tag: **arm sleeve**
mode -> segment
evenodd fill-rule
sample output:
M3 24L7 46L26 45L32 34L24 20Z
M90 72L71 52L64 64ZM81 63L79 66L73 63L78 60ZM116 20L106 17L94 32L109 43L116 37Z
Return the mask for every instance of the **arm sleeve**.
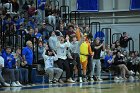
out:
M88 50L91 56L92 53L93 54L90 44L88 42Z
M26 55L27 53L26 48L24 48L22 52L22 55Z
M51 38L49 38L49 45L52 50L53 48L53 44Z
M54 60L54 61L58 60L58 58L56 54L55 53Z
M45 61L47 58L49 57L46 55L45 56L46 51L45 49L42 55Z
M65 47L70 47L70 42L68 41L66 42L65 43Z

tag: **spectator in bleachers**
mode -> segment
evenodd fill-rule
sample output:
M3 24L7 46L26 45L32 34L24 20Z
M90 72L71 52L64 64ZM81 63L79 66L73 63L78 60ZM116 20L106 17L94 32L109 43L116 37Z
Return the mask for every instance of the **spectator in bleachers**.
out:
M91 31L90 30L89 26L87 24L83 30L84 31L82 32L87 34L89 39L93 39L93 36ZM98 37L98 36L97 35L97 37ZM96 37L95 36L95 38L96 38Z
M12 21L16 26L19 26L20 25L20 21L17 20L19 20L19 16L15 15L17 16L13 16Z
M48 21L48 23L54 26L56 25L56 18L54 14L53 8L51 4L46 4L45 11L45 16L47 17Z
M140 57L138 51L135 51L135 56L138 61L139 61L138 64L138 73L136 73L137 76L138 74L140 79Z
M44 51L45 46L44 48L43 43L44 42L40 41L38 43L39 47L38 45L38 63L41 64L44 62L43 56L42 55Z
M139 67L140 61L140 60L135 54L135 52L132 52L130 55L130 56L128 60L130 61L127 62L127 66L129 70L131 70L135 72L135 77L137 73L138 74L139 74L138 69L140 66Z
M96 38L94 44L91 45L92 49L93 52L94 50L94 54L92 64L93 68L92 72L92 76L95 75L95 64L97 67L97 80L102 81L101 76L101 64L100 59L101 51L104 51L105 49L104 45L100 40L100 38Z
M45 10L46 0L38 0L38 15L40 13L41 14L40 19L41 21L39 22L43 21L44 18L45 20Z
M55 33L55 31L52 31L51 35L49 39L49 45L52 50L56 51L57 50L57 46L58 38Z
M44 42L44 45L43 45L46 50L50 49L49 44L46 42Z
M92 66L92 62L93 56L92 55L88 55L88 62L87 67L87 71L86 76L87 74L87 80L89 81L93 81L92 77L91 79ZM92 39L88 39L88 41L90 44L91 45L93 41L90 40Z
M1 0L1 2L6 9L6 10L10 10L7 12L12 13L12 9L13 11L12 6L11 0Z
M87 34L84 34L84 36L82 44L80 46L80 62L82 66L83 72L83 81L86 82L87 81L86 76L87 69L88 57L89 55L93 56L94 54L92 51L90 44L88 40Z
M26 0L22 7L22 8L24 11L28 11L29 8L27 0Z
M72 54L70 48L67 48L67 61L69 62L70 72L70 78L71 76L74 80L75 81L79 80L76 78L76 77L78 70L76 66L77 64L76 60L72 57Z
M120 72L120 68L116 66L113 65L114 61L114 59L116 55L113 54L113 51L109 50L107 50L107 54L105 55L104 62L104 70L111 73L113 71L115 76L114 79L114 80L118 80L119 78Z
M1 53L1 46L0 49L0 83L2 86L9 87L11 85L7 83L6 83L2 75L2 71L4 67L4 60Z
M39 28L39 33L43 34L42 35L43 40L47 37L48 40L49 36L49 32L47 31L47 27L45 22L43 22L40 29Z
M75 30L73 25L69 25L68 28L67 32L66 30L66 35L70 35L68 36L72 37L76 35Z
M127 51L123 51L122 53L124 62L127 63L128 61L129 53Z
M79 41L78 42L76 36L74 36L73 35L72 40L70 48L71 55L73 60L76 62L75 69L78 70L78 73L75 71L74 70L75 74L78 74L78 78L79 82L82 82L82 73L80 61L80 49L79 48L82 42L82 39Z
M12 83L11 82L11 86L22 86L19 81L20 77L20 72L17 68L16 70L16 62L14 57L11 52L11 47L7 46L6 49L5 53L4 51L2 55L2 56L4 59L4 71L3 69L4 73L3 71L4 75L5 73L9 75L10 78L8 79L10 79Z
M111 49L113 52L116 48L115 47L115 43L112 43L111 45Z
M57 48L56 52L58 57L58 59L57 63L58 67L66 71L66 80L67 82L71 82L72 83L76 81L73 81L70 75L70 71L69 62L68 63L66 54L67 50L67 47L70 47L69 36L66 36L66 41L65 43L65 38L62 36L61 36L59 41L58 41L57 45L56 49Z
M34 36L38 39L41 39L42 41L42 34L38 32L38 28L35 28L34 32Z
M11 28L14 23L12 21L12 17L8 14L4 17L3 22L3 32L7 33L6 32L9 34L10 34L11 29L8 28ZM8 33L8 31L9 31L9 32Z
M128 36L129 35L125 32L123 32L123 36L120 37L120 45L122 49L122 51L126 51L129 52L128 48L128 44L129 40L132 40L132 38Z
M120 48L120 42L121 41L117 40L115 42L115 47L116 49L121 51L121 48L120 50L121 46Z
M27 25L28 26L32 27L32 29L36 29L35 28L37 25L35 21L35 19L36 18L30 17L28 22Z
M22 48L18 47L14 56L15 60L16 60L16 64L17 68L15 68L20 70L20 80L22 83L23 84L28 84L28 69L24 68L25 64L24 65L23 60L21 54L21 49Z
M29 32L27 31L25 35L26 39L25 37L26 41L25 39L26 43L28 40L32 41L32 37L34 33L34 30L33 29L29 27Z
M60 27L60 29L59 29L63 36L65 37L66 35L66 31L64 27L65 26L61 24Z
M28 9L28 17L32 17L34 14L35 16L35 14L37 11L34 4L28 5L29 8Z
M19 9L19 2L18 4L17 0L11 0L12 5L13 9L12 7L13 11L13 12L17 13Z
M59 68L55 67L54 66L54 61L58 60L58 58L54 51L53 51L50 49L46 51L46 49L44 49L44 51L42 55L44 59L45 67L45 71L47 75L48 73L49 79L49 83L54 83L59 82L59 80L63 72L63 70Z
M24 47L22 51L23 63L25 64L24 68L25 66L28 70L28 81L31 85L33 83L32 80L32 71L33 57L33 49L32 51L33 46L31 41L27 41L26 43L26 47L25 48Z
M110 67L111 67L112 64L114 60L113 57L113 53L110 49L109 51L108 49L107 54L104 59L104 67L108 69Z
M114 63L112 64L118 67L119 67L122 79L126 79L124 80L128 79L126 78L126 74L127 74L131 75L135 73L133 71L129 71L125 64L124 60L123 62L123 57L120 51L117 51L116 57L114 59Z

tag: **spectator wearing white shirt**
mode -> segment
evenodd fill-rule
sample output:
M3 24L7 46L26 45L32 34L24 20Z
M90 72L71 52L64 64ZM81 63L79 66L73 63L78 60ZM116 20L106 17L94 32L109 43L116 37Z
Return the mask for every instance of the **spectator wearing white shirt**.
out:
M67 60L67 48L70 47L69 36L66 36L66 42L64 42L65 40L63 36L62 37L61 35L60 40L57 44L57 53L58 59L57 63L58 67L66 71L66 80L67 82L71 82L72 83L76 81L73 81L71 77L70 72L69 62Z
M44 49L44 51L42 55L44 59L45 69L46 74L50 75L49 76L49 83L54 83L58 82L60 77L62 74L63 70L59 68L55 67L54 66L54 61L58 60L57 55L56 56L55 52L50 49L46 51L46 49Z

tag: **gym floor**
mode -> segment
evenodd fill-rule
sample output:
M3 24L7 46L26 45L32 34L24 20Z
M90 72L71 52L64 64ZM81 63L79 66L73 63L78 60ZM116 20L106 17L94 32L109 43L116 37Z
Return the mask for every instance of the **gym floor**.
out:
M23 87L4 87L0 88L0 93L14 93L12 92L21 93L140 93L140 81L116 81L111 80L107 81L99 82L94 82L78 83L74 83L58 84L37 84L33 86Z

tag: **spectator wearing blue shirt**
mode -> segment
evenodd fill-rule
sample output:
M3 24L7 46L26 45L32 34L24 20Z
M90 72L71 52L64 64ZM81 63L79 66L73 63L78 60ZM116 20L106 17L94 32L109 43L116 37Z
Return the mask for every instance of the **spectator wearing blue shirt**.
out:
M45 11L46 0L38 0L38 13L42 14L42 16L40 16L41 21L43 21L44 18L45 20L45 13L44 9Z
M38 28L35 28L34 32L34 36L38 39L42 38L42 34L38 32Z
M40 29L39 28L39 33L43 34L42 35L43 41L44 39L48 39L49 35L49 32L47 31L47 27L45 22L43 22ZM46 37L47 37L48 38L46 38Z
M2 56L4 59L4 70L3 71L5 72L2 72L8 74L10 78L8 79L10 79L12 83L11 82L11 86L22 86L19 81L19 71L20 70L16 69L16 64L15 59L11 52L11 47L7 46L6 49L5 53L4 51L2 55Z
M31 41L27 41L26 43L26 47L24 49L23 47L22 54L23 58L23 62L25 65L25 66L28 70L28 80L30 84L34 83L32 81L32 70L33 56L33 50L32 49L33 45Z
M113 61L113 54L111 50L109 50L108 49L107 54L104 59L104 67L107 68L108 68L112 65Z
M35 19L32 17L30 17L30 21L27 23L27 27L28 26L32 27L32 29L35 29L36 25L35 23Z

